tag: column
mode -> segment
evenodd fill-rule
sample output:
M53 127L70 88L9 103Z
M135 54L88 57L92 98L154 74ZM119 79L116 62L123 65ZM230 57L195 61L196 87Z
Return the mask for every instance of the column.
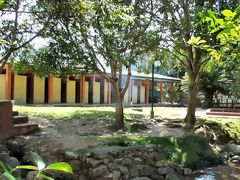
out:
M128 98L128 103L131 104L132 102L132 98L133 84L133 80L130 80L130 82L128 94L129 95Z
M150 81L148 78L146 81L145 94L145 103L148 104L149 104L149 95L150 85Z
M83 74L81 75L80 88L80 102L83 103L84 103L84 99L85 89L85 74Z
M174 82L171 82L171 104L173 104L174 98Z
M11 100L11 91L12 85L11 87L12 83L12 75L11 68L9 64L7 64L6 67L6 79L5 94L5 99L7 100Z
M50 75L48 77L48 103L51 103L53 99L53 77L54 76Z
M160 102L162 105L163 101L163 83L164 82L160 81Z

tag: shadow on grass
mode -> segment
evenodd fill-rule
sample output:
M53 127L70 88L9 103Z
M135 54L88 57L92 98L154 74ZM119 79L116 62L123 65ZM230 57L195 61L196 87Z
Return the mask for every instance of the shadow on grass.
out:
M48 113L50 112L45 112L31 111L31 112L22 110L24 111L19 111L22 113L20 114L28 115L45 118L47 119L54 120L70 120L78 118L86 118L101 119L105 119L112 122L114 120L114 116L116 114L112 111L91 110L78 110L71 112L67 112L63 113L59 112L54 112ZM126 117L129 121L129 119L133 121L138 120L144 117L144 115L129 113L125 115L127 116Z

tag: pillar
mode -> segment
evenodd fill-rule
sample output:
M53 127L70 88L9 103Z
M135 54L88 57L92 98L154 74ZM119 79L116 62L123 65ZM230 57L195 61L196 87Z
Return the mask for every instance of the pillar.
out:
M163 83L164 82L160 81L160 102L162 105L163 101Z
M183 105L184 105L184 95L183 91L181 91L180 96L180 104Z
M84 99L85 89L85 74L82 74L81 78L80 87L80 102L83 103L84 103Z
M49 75L48 78L48 103L51 103L53 100L53 75Z
M171 82L171 104L173 104L174 98L174 82Z
M12 83L12 73L11 68L9 64L7 64L6 67L6 79L5 94L5 99L7 100L11 100L11 91L12 85L11 87Z
M146 80L145 93L145 103L148 104L149 104L149 96L150 84L150 80L148 79Z
M129 95L128 98L128 103L131 104L132 104L132 97L133 85L133 81L131 78L130 82L128 94Z
M110 104L110 93L111 95L110 88L110 82L107 81L107 104Z

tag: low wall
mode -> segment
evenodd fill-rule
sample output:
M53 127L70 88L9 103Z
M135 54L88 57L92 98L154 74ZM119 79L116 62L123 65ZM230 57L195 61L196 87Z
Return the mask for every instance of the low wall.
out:
M65 153L70 156L65 160L71 163L73 168L76 167L80 172L79 176L79 180L94 179L111 179L115 180L126 179L138 179L149 180L154 179L158 180L165 179L171 180L176 179L184 179L188 175L192 173L192 170L188 168L183 168L177 165L170 163L166 160L165 155L162 150L160 146L142 147L129 147L109 146L107 147L101 147L97 148L90 153L88 153L79 156L72 153Z
M12 117L13 119L12 110L12 105L11 101L0 101L0 139L3 139L11 137L13 135L14 129L13 122Z

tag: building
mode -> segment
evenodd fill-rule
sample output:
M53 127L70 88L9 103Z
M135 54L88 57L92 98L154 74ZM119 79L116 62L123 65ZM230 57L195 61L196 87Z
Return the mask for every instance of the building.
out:
M52 104L67 103L98 104L110 104L114 103L114 97L113 90L110 83L97 74L82 74L78 80L73 77L69 77L67 81L63 82L60 78L54 77L51 75L45 78L40 78L32 73L19 74L12 71L10 65L7 65L4 70L0 75L0 99L7 100L14 100L15 104L39 104L48 103ZM134 71L132 74L131 80L128 91L126 93L124 99L124 104L148 104L151 100L151 74L145 74ZM154 87L154 102L162 103L166 101L166 97L168 97L168 103L181 102L181 97L175 97L176 90L174 84L179 83L181 79L155 74Z

